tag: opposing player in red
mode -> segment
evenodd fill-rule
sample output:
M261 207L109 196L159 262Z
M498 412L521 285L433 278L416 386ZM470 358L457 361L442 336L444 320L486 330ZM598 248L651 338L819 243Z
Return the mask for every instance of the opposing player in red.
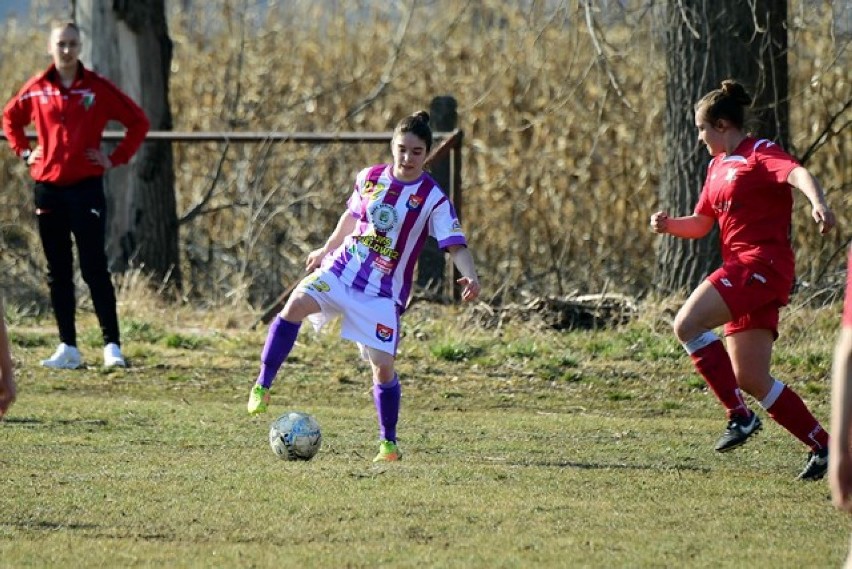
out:
M34 183L33 194L39 232L47 264L47 277L52 306L60 337L60 344L52 356L41 362L43 366L61 369L77 369L82 363L76 340L72 236L78 252L81 275L89 288L104 342L103 362L106 367L126 366L121 352L115 293L105 253L106 207L103 181L104 171L128 162L142 143L149 128L149 122L144 112L133 100L105 78L84 67L79 58L81 47L80 31L74 21L61 21L52 25L48 47L53 62L47 69L29 80L3 109L3 128L12 150L27 164ZM101 150L102 134L109 121L117 121L127 128L124 137L108 155ZM32 149L24 128L31 123L35 129L38 143Z
M691 294L674 319L674 332L727 413L728 426L714 448L723 453L743 444L762 427L759 416L743 401L741 389L755 398L768 415L811 449L805 466L797 478L810 481L824 477L828 464L828 435L800 397L790 388L769 373L772 348L778 334L779 310L787 304L795 275L794 255L789 236L793 204L792 187L798 188L812 204L812 217L824 235L835 225L835 217L826 202L821 186L807 170L770 140L753 138L744 131L745 110L753 101L742 85L732 80L723 80L721 87L706 94L694 106L698 138L712 156L700 196L692 215L670 218L665 211L654 212L649 223L653 232L694 239L707 235L717 221L720 229L723 265L704 280ZM723 324L728 351L713 330Z

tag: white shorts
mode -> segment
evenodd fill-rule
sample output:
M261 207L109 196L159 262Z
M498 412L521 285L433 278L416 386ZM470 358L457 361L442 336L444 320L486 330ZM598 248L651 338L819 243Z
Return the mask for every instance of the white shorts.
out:
M363 345L396 356L400 333L400 315L396 303L390 298L370 296L340 281L337 276L326 269L320 268L300 282L297 289L309 295L320 304L321 312L310 315L308 319L316 331L320 331L326 323L338 316L342 316L341 337L359 344L364 357Z

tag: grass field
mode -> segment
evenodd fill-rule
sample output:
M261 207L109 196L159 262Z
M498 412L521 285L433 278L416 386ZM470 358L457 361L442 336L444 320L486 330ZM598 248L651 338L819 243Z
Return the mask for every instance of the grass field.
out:
M172 309L123 312L124 344L129 370L100 370L100 351L91 314L85 314L79 327L87 369L52 373L37 366L55 347L53 323L10 314L20 398L0 427L0 567L838 567L848 546L849 520L830 506L827 484L795 482L807 450L765 416L765 428L749 445L723 456L711 450L725 418L669 332L664 311L649 310L617 330L557 332L518 322L492 331L475 326L470 312L421 304L408 313L399 368L404 390L399 442L406 456L400 464L373 466L377 432L368 376L353 346L332 335L317 336L305 331L273 390L272 412L261 418L248 418L243 408L266 330L245 331L250 318L218 311L202 315ZM840 308L789 310L778 346L775 373L796 388L821 420L828 421L830 351ZM323 427L324 447L310 463L288 463L275 458L266 442L269 421L289 408L310 411Z

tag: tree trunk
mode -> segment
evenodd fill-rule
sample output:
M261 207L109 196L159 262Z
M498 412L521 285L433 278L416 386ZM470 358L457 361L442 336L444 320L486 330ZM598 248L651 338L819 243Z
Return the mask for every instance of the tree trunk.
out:
M752 2L737 0L671 0L667 3L665 35L667 64L665 130L664 140L667 154L659 195L659 207L674 216L688 215L694 210L710 158L698 142L694 119L694 103L707 92L720 86L722 79L733 78L742 83L754 98L755 134L777 140L784 146L789 137L787 96L788 84L786 26L786 0L756 0ZM701 240L686 240L667 236L660 238L657 250L654 283L659 292L665 294L692 289L721 262L717 230Z
M81 30L83 45L81 59L85 64L114 82L144 109L151 123L152 130L172 130L172 119L168 102L169 76L173 46L168 35L164 0L76 0L73 4L73 12ZM105 178L108 209L107 251L111 270L120 272L137 266L153 278L157 286L166 282L180 290L179 240L174 183L173 156L171 143L167 141L148 141L143 144L128 166L110 171Z

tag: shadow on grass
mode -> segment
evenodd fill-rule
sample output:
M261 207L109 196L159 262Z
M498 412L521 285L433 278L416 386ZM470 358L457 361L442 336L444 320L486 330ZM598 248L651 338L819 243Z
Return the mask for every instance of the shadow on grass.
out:
M93 426L107 426L109 421L102 419L50 419L46 420L34 418L22 417L8 417L1 422L12 425L14 424L26 427L31 426L37 426L60 425L66 426L70 425Z
M130 531L121 532L105 531L105 526L89 523L67 523L44 520L19 520L15 521L0 522L0 526L12 527L20 531L42 531L46 532L67 531L86 531L89 538L134 539L169 542L180 541L175 535L164 533L142 533Z
M612 463L581 462L569 461L506 461L501 463L512 466L528 467L530 466L546 468L571 468L583 470L637 470L660 471L684 471L704 473L711 473L711 468L686 465L644 464Z

